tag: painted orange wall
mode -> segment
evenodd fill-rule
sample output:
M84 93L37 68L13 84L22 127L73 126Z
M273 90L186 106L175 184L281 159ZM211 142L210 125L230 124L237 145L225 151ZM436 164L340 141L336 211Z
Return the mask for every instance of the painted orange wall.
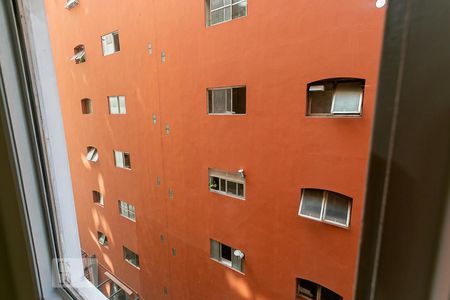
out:
M141 299L295 299L295 278L306 278L327 287L348 299L352 299L369 147L385 9L376 9L374 0L316 1L286 1L248 0L248 16L215 26L205 27L204 1L157 1L81 0L77 7L66 11L63 0L45 0L66 132L82 248L90 254L96 254L102 264L141 295ZM328 118L306 117L306 86L309 82L332 77L354 77L366 79L362 116L358 118ZM344 229L298 217L301 187L316 187L339 192L353 198L350 228ZM211 116L206 113L206 88L210 87L247 85L247 114L242 116ZM208 189L208 167L230 170L245 169L246 181L246 201L210 193ZM209 259L209 238L216 239L245 252L245 276ZM104 57L101 48L101 35L119 30L121 52ZM126 95L127 115L109 115L107 95ZM132 170L119 169L114 166L113 149L131 152ZM120 216L117 202L120 198L136 206L136 224ZM140 271L122 260L122 244L140 255ZM87 62L77 65L70 61L74 46L85 44ZM84 156L88 145L99 148L99 161L94 164L85 161ZM81 115L81 98L92 98L94 114ZM92 203L92 190L101 190L105 196L105 207ZM97 244L97 230L106 233L109 240L108 249ZM161 62L161 51L166 51L166 63ZM153 53L148 54L147 43L152 43ZM152 113L157 115L157 125L152 124ZM168 189L174 190L174 198L169 200ZM161 186L156 186L156 176L161 177ZM170 125L170 134L165 133L165 124Z

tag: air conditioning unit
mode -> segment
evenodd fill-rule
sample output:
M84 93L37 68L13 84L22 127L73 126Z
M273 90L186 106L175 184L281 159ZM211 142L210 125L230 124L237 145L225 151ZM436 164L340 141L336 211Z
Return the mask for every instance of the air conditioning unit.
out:
M66 5L65 3L65 8L68 9L70 9L75 6L79 4L79 0L67 0Z

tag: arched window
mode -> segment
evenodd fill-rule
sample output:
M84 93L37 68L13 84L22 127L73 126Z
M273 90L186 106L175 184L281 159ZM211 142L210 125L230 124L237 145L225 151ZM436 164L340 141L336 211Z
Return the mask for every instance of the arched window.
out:
M326 190L305 188L301 191L301 199L299 211L300 216L344 227L348 227L350 223L350 218L352 202L352 198L341 194Z
M345 78L336 78L334 79L328 79L310 83L307 88L308 102L307 115L316 116L331 116L360 115L361 113L363 99L363 95L365 83L365 79Z
M74 54L71 59L72 60L74 60L76 64L83 63L87 60L86 59L85 46L82 44L78 45L74 48Z
M327 288L320 285L311 281L299 278L297 278L297 286L296 293L297 299L318 300L343 300L343 297Z

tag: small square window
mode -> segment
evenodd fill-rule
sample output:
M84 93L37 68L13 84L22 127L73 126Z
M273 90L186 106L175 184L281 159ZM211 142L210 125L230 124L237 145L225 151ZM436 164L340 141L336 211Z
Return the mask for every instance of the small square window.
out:
M93 112L92 103L91 99L85 98L81 100L82 114L91 114Z
M244 258L244 254L241 250L235 249L229 246L219 242L211 239L210 242L210 254L211 258L219 262L224 265L239 271L243 273Z
M120 168L131 169L131 160L130 155L129 153L115 150L112 152L114 152L115 166Z
M139 268L139 256L134 252L127 248L128 247L123 246L123 256L125 261L138 268Z
M126 105L125 96L109 96L108 99L109 104L109 108L110 114L126 114Z
M84 63L86 60L85 46L81 44L82 45L79 45L74 48L74 54L71 59L71 60L75 61L76 64Z
M100 192L96 191L93 191L93 202L95 203L103 206L104 204L104 200L103 196Z
M101 37L102 43L103 55L106 56L117 52L120 51L119 35L118 32L112 32Z
M97 148L90 146L88 148L87 146L87 151L86 158L87 160L93 162L97 162L99 158L98 152Z
M98 240L99 244L103 246L107 246L108 245L108 241L107 237L104 233L100 232L97 232Z
M247 0L206 0L206 15L207 25L209 26L221 23L245 16L247 15Z

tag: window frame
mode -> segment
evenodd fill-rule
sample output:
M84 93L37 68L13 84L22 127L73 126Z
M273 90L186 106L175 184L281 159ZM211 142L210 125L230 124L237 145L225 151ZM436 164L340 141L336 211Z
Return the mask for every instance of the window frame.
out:
M120 39L118 37L119 41L118 43L119 45L118 49L119 50L115 49L114 36L115 35L119 36L119 30L115 30L115 31L110 32L101 36L100 39L101 37L102 52L103 56L108 56L117 53L121 51L120 43ZM105 47L104 40L105 38L110 35L112 36L112 44L114 45L114 49L115 51L108 53L105 52Z
M127 114L126 101L126 97L123 95L114 95L112 96L107 96L109 113L111 115L123 115ZM117 107L118 111L117 113L113 113L111 109L112 108L111 104L111 100L115 98L117 102ZM121 106L121 102L120 99L123 98L123 102L124 104L123 108L124 108L122 112Z
M94 190L92 191L93 199L93 203L102 207L104 207L104 195L100 192L96 190ZM99 199L97 202L96 199Z
M320 300L322 297L322 289L327 290L335 294L343 300L342 296L336 292L332 290L313 281L302 278L297 277L296 280L296 288L295 286L296 292L295 290L296 299L316 300ZM306 295L302 294L299 293L300 287L300 282L302 281L306 281L311 283L315 285L316 289L316 297L312 298Z
M351 211L353 203L353 198L346 195L327 190L310 188L302 188L301 191L300 207L299 205L298 215L305 218L333 225L344 228L349 228L351 219ZM344 224L330 220L325 219L326 210L328 198L329 193L334 193L345 197L349 199L347 202L347 216L346 223ZM304 202L304 196L306 190L318 190L322 192L322 200L320 216L319 218L307 215L301 213Z
M138 254L127 247L123 245L122 244L123 250L123 260L132 266L139 270L140 270L140 263L139 256ZM137 264L131 263L133 262L125 257L127 257L126 254L127 251L134 255L136 260Z
M132 170L131 165L131 157L130 152L128 152L117 150L113 150L114 163L115 167L122 169L128 170ZM122 158L122 166L119 166L117 163L116 157L116 153L121 154ZM125 157L126 155L128 156L129 166L125 166L125 161L126 161Z
M226 176L215 175L211 175L211 172L215 172L219 173L222 172L228 174L240 174L237 172L230 172L212 168L208 168L208 183L209 191L215 193L226 196L234 198L241 200L246 200L246 178L244 177L241 181L237 181L232 179L230 179ZM242 191L243 196L240 196L236 194L228 193L228 182L231 182L236 183L236 192L238 193L239 189L239 185L240 183L243 187L243 193ZM217 190L211 188L212 178L214 177L219 179L219 189ZM225 189L223 192L220 188L221 180L225 180Z
M317 118L327 117L332 118L358 118L362 117L363 113L363 103L365 91L366 83L366 79L360 78L356 78L345 77L341 78L330 78L311 82L307 84L306 93L306 117ZM334 103L335 105L336 90L338 85L344 83L350 83L352 82L359 83L361 87L361 92L359 100L358 109L359 112L341 112L333 113ZM312 100L310 96L310 92L316 92L319 90L313 91L309 90L315 86L326 85L327 83L332 85L332 96L330 109L330 113L311 113L312 104Z
M209 27L218 25L229 22L233 20L242 18L248 16L248 0L240 0L239 2L233 3L233 0L230 0L230 4L227 4L220 7L219 8L211 9L211 0L205 0L206 23L206 26ZM211 20L212 20L211 16L213 12L226 8L226 7L230 7L230 19L225 20L223 21L212 24ZM236 5L242 3L242 2L246 2L246 14L243 16L235 18L233 18L233 5Z
M85 157L88 162L95 163L99 161L99 156L98 149L96 147L92 146L88 146L87 148L87 152ZM91 156L91 158L88 157Z
M234 252L237 250L242 251L242 250L232 247L217 240L210 238L209 241L210 241L209 246L210 244L210 259L226 267L243 275L245 275L244 271L245 257L246 259L245 253L243 258L236 258L239 260L239 264L240 268L239 269L233 266L233 260ZM227 259L224 259L222 255L222 246L224 246L230 248L231 254L231 261ZM215 242L218 247L218 258L214 257L213 254L213 242L214 244Z
M132 204L123 200L118 200L119 212L120 215L125 218L131 221L136 222L136 207ZM123 214L122 205L123 202L126 206L126 209L123 210L126 211L126 214ZM130 212L132 212L134 216L134 218L130 217ZM134 209L130 209L130 205L132 208Z
M106 234L100 231L97 231L97 240L98 244L102 247L108 247L108 239ZM103 242L101 242L101 238L103 238Z
M92 100L89 98L82 98L81 101L82 111L82 115L88 115L93 114L93 107Z
M239 116L246 115L247 113L247 86L245 85L238 85L234 86L218 87L211 88L207 88L206 92L207 108L207 114L210 115L226 116L231 115L235 115ZM225 113L214 113L214 91L218 91L219 90L231 90L230 106L231 106L232 111L227 111L227 97L225 100ZM244 88L245 90L245 113L237 113L233 112L233 91L234 89L238 89L240 88ZM211 92L211 100L210 102L209 96L209 92ZM209 103L211 102L211 111L213 112L210 112L210 107ZM227 95L227 93L224 94Z

